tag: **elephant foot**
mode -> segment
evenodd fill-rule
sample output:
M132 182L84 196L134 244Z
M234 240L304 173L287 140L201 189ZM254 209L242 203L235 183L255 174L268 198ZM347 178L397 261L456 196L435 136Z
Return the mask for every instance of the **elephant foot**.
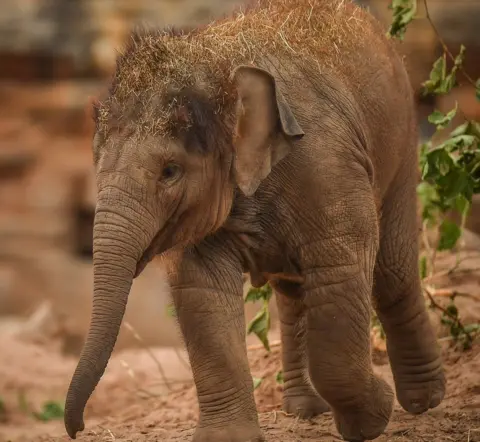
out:
M389 422L393 407L394 396L393 391L387 383L379 378L373 377L372 387L369 393L369 397L359 402L357 406L348 408L338 412L334 409L334 416L337 429L345 441L353 442L362 442L366 440L372 440L380 436L384 431Z
M396 386L397 400L405 411L414 414L421 414L425 412L429 409L437 407L442 401L444 397L446 388L446 380L442 369L426 376L423 374L410 375L408 380L399 379L395 381Z
M221 427L197 427L197 428L193 436L192 442L264 442L265 439L259 426L255 423L244 423L238 424L232 423Z
M283 409L286 413L295 415L302 419L309 419L324 413L330 411L330 407L327 402L323 400L320 396L316 394L313 390L307 391L301 389L295 390L296 389L285 390L283 397Z
M440 351L436 342L436 338L427 317L425 313L414 318L424 318L420 324L414 323L405 331L392 330L387 336L387 347L394 380L397 399L404 410L413 414L421 414L432 408L437 407L442 401L445 395L446 387L446 381Z

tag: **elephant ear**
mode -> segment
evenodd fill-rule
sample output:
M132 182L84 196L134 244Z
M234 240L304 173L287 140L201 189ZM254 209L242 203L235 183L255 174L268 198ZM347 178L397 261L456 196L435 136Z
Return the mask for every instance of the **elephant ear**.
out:
M250 196L254 194L263 179L269 175L273 166L283 159L290 151L292 141L299 140L304 136L304 132L298 123L285 99L277 87L273 76L268 72L257 67L240 65L231 74L238 93L236 130L234 143L236 154L234 170L235 178L238 186L245 195Z

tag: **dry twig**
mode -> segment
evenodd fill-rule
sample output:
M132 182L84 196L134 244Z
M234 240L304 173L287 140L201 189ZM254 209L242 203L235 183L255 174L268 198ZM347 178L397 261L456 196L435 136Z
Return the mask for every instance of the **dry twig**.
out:
M449 276L453 274L462 273L473 273L480 272L480 267L466 268L459 268L457 264L451 268L444 271L438 272L427 277L422 280L425 282L430 282L431 280L445 276Z
M121 364L123 365L126 370L128 375L131 377L134 382L137 389L138 393L142 393L149 397L155 398L161 396L156 394L152 393L145 389L141 387L140 386L134 371L125 360L120 360Z
M150 356L155 363L165 384L169 390L171 390L171 386L168 380L164 370L161 364L152 351L145 343L140 336L131 325L131 324L125 321L124 325L130 332L133 336L139 343L142 347Z
M116 437L115 436L111 430L100 425L98 425L101 430L107 433L108 433L109 437L110 437L111 441L116 441Z

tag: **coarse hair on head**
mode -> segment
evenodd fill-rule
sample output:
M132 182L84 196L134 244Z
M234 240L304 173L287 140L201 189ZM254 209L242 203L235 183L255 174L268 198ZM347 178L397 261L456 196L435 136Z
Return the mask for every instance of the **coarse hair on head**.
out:
M191 113L196 105L190 101L200 99L210 104L209 112L224 119L227 126L236 102L236 92L230 74L235 67L241 64L254 65L272 55L283 62L291 61L298 64L340 65L344 56L358 44L358 32L368 32L363 29L364 13L349 0L258 0L250 3L249 7L237 9L227 17L198 28L186 29L170 27L160 31L143 29L136 29L123 53L117 57L117 64L107 99L97 107L96 120L98 130L106 130L119 122L135 124L137 128L146 132L172 135L181 123L192 119L177 119L186 110Z

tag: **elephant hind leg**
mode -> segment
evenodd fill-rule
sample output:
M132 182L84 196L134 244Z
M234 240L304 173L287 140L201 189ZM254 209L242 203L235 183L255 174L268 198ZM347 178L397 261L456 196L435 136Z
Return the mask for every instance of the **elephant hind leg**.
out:
M291 284L285 283L274 284L281 329L282 351L282 361L284 382L283 393L283 410L288 413L293 414L303 419L308 419L326 412L330 410L329 405L320 397L312 386L308 377L307 361L305 353L304 334L304 306L300 296L296 297L283 293L288 292Z
M416 414L422 413L439 405L445 395L445 379L435 334L430 322L422 294L418 263L418 237L416 185L415 174L407 172L399 175L390 192L382 209L380 232L380 249L377 255L375 270L374 298L377 313L386 333L387 341L387 349L394 377L398 402L406 411Z

